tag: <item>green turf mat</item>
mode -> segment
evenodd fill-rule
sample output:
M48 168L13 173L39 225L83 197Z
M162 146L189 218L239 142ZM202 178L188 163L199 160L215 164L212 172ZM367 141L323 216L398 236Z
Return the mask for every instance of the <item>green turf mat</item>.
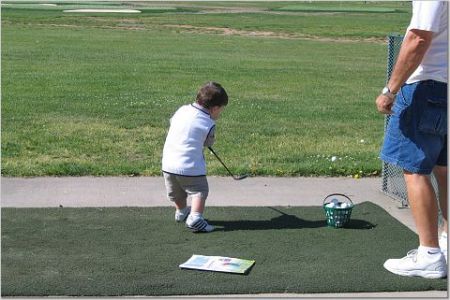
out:
M322 207L207 207L206 216L218 230L207 234L192 234L185 226L174 222L172 208L165 207L149 208L2 208L1 282L2 296L17 296L68 295L78 296L123 295L157 295L291 293L323 293L446 290L447 280L432 280L396 276L384 270L382 264L387 258L403 256L417 244L417 235L400 223L379 207L369 201L355 206L348 228L338 229L327 227ZM178 265L187 260L193 254L225 256L256 260L256 264L247 275L239 275L178 269Z

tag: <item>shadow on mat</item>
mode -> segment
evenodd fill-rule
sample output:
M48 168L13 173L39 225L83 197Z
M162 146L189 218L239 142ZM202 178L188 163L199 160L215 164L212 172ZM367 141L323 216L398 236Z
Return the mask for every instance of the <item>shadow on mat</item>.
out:
M305 220L293 215L287 214L275 208L269 207L271 209L281 214L280 216L267 220L246 220L224 221L207 220L212 225L221 227L215 227L215 231L253 230L287 229L317 228L327 227L326 220ZM350 219L350 222L342 229L371 229L377 226L373 224L362 220L354 220Z
M344 229L373 229L378 226L377 225L363 220L357 219L350 219L349 223L346 225Z

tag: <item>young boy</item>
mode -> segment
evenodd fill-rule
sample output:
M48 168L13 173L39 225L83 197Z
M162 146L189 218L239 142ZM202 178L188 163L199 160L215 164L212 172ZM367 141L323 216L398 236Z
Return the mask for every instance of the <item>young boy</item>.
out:
M213 226L209 225L203 217L205 203L209 190L206 175L206 164L202 148L210 146L214 143L215 120L219 118L224 108L228 103L228 97L226 92L219 83L208 82L198 91L195 103L182 106L177 110L170 120L170 126L163 150L162 167L168 199L174 202L176 208L175 219L178 223L186 220L186 226L196 232L210 232L214 230ZM187 205L187 197L191 197L191 209Z

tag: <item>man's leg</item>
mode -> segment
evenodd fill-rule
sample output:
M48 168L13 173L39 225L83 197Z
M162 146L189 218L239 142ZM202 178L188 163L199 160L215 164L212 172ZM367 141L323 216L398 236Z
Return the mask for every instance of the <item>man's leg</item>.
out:
M442 217L442 221L441 233L439 237L439 245L442 253L445 257L446 260L448 260L447 254L448 244L448 200L447 195L448 188L448 184L447 180L448 176L447 174L448 168L445 166L436 166L433 170L436 179L438 184L439 194L439 203Z
M447 274L447 268L445 258L439 247L438 238L438 207L436 198L430 177L426 175L416 174L404 171L404 175L406 182L409 202L416 226L419 237L419 245L418 249L410 250L405 258L397 259L388 259L383 266L392 273L404 276L418 276L428 278L444 278Z
M447 233L448 227L448 193L447 195L448 188L447 183L448 185L447 177L448 179L448 168L445 166L436 166L433 170L433 172L437 181L438 185L439 193L439 204L443 219L442 230L443 231Z
M416 226L419 237L420 246L432 247L434 248L439 247L438 242L438 208L435 193L429 176L420 174L415 174L404 170L404 175L406 183L409 202Z

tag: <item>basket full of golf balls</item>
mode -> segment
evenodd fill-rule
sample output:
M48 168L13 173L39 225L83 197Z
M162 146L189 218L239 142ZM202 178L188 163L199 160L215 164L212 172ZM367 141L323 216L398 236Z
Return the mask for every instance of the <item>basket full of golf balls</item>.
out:
M350 198L344 194L334 193L336 194L331 194L326 197L323 202L323 207L325 212L327 224L329 227L340 228L345 226L350 220L351 213L354 205Z

